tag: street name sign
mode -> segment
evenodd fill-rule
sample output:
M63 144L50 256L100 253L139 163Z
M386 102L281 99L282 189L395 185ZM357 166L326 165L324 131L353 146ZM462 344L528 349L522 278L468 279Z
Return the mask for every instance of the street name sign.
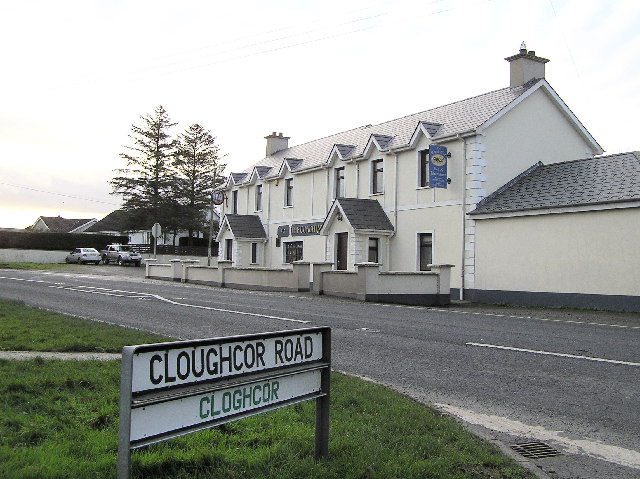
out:
M329 383L331 346L330 328L308 328L294 330L199 340L162 343L125 347L122 352L118 462L117 477L122 479L130 476L130 450L307 400L316 399L316 423L315 460L328 456Z

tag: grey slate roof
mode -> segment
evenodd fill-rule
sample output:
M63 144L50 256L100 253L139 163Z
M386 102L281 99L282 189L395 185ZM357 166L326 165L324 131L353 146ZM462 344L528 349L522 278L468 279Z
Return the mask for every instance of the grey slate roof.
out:
M231 177L233 178L234 183L238 184L239 183L243 181L247 178L248 174L247 172L243 172L241 173L231 173Z
M375 134L371 136L373 136L382 150L383 150L387 149L392 142L393 141L393 137L392 136L384 135L379 135Z
M266 178L276 176L284 160L294 158L299 160L294 169L301 171L323 165L328 159L336 144L342 156L356 157L362 154L373 134L378 139L385 138L386 146L398 147L407 146L419 124L423 123L434 140L473 130L506 107L530 88L543 80L538 80L523 87L513 88L508 87L400 118L375 125L367 125L281 150L259 161L246 170L245 174L255 167L262 166L274 167ZM249 178L232 172L233 179L236 184Z
M357 230L393 231L394 227L378 201L371 199L339 198L336 200L353 228Z
M640 152L630 152L546 165L538 163L478 203L471 215L504 213L531 210L594 205L633 201L640 201Z
M126 230L123 226L124 222L124 217L126 213L122 210L115 210L93 225L86 230L86 232L109 232L113 231L122 232Z
M434 137L442 126L441 124L429 122L421 122L422 124L432 137Z
M230 229L232 232L234 237L239 238L246 238L265 239L267 236L259 216L255 215L245 215L227 214L225 217Z
M54 217L50 217L40 216L39 219L41 219L47 227L49 232L66 233L73 231L82 226L96 220L92 219L71 219L63 218L60 216Z
M263 166L258 166L256 167L256 171L257 173L259 178L263 178L269 173L272 168L273 167Z

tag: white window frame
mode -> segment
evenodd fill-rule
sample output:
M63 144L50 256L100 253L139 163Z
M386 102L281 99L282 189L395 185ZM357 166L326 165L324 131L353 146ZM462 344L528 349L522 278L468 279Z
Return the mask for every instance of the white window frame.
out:
M284 187L283 208L292 208L294 204L294 190L295 186L293 177L289 177L284 179ZM291 186L290 204L286 203L289 197L288 191L289 193L289 183Z
M339 166L334 168L334 185L333 190L334 196L333 194L334 199L346 197L346 170L345 166ZM342 177L340 181L341 189L342 191L340 196L339 192L339 187L338 176L339 172L342 172Z
M255 186L254 197L254 211L257 212L262 211L263 207L262 205L263 203L263 196L264 192L263 185L261 184L256 184Z
M375 240L376 242L376 251L377 259L376 263L381 265L381 250L382 242L380 237L376 236L369 236L367 237L367 241L366 256L367 262L371 262L369 257L370 253L370 244L371 240Z
M379 195L384 194L384 171L385 169L384 158L375 158L370 161L370 195ZM376 169L375 165L379 164L382 166L380 182L381 184L378 185L376 180ZM374 184L378 186L379 191L375 191Z
M232 201L231 209L231 213L234 214L239 214L239 192L237 189L233 190L232 189L232 194L231 203Z
M421 235L426 234L431 234L431 264L435 264L435 234L434 230L425 230L416 232L415 241L416 241L415 245L416 257L416 272L425 271L420 269L420 252L421 244L420 239Z
M428 172L429 164L429 147L417 150L416 151L416 162L417 166L416 170L417 172L416 176L417 182L417 189L426 189L431 188L429 182L429 170ZM426 185L422 185L422 153L424 150L426 153L425 176Z

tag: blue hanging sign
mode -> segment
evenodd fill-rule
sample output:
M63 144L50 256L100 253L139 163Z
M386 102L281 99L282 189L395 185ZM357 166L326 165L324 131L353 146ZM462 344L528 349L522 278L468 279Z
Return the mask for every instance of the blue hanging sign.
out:
M447 148L442 146L434 145L430 145L429 150L429 186L432 188L447 188Z

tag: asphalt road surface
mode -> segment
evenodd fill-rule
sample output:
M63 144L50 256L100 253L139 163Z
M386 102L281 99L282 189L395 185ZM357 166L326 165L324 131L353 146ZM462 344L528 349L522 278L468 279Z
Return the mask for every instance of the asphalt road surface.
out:
M461 419L474 431L507 447L527 441L540 441L561 455L532 460L536 467L552 478L640 478L640 314L632 314L563 310L528 309L459 304L444 309L364 303L315 295L240 291L144 279L144 268L104 266L76 266L60 271L30 271L0 270L0 297L23 300L27 304L95 320L139 328L183 339L204 338L326 325L332 328L332 368L379 382Z

